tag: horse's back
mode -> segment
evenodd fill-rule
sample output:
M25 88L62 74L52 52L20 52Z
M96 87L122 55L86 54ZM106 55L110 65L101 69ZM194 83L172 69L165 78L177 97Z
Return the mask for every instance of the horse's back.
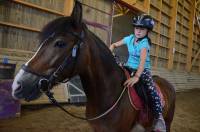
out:
M153 79L158 86L159 86L162 93L165 99L170 102L175 101L175 96L176 96L175 92L175 88L174 87L170 82L165 79L159 76L155 75L154 74Z

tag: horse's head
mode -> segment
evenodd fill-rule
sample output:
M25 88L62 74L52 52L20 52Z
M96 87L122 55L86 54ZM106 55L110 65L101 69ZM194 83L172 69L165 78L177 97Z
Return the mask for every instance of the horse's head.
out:
M71 17L65 17L59 18L51 22L44 27L40 35L40 39L41 43L37 51L33 57L25 64L22 67L16 76L13 83L12 88L12 94L14 98L19 99L24 99L28 101L36 99L41 96L41 89L46 90L50 88L58 82L60 82L77 74L77 70L75 68L77 64L77 56L79 48L83 45L84 32L84 28L83 30L84 25L82 22L82 6L80 2L76 2Z

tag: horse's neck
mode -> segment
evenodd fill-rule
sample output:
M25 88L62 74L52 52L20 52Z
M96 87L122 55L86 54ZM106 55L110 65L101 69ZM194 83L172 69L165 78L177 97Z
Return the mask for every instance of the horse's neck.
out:
M95 113L99 111L101 112L106 110L104 109L110 107L119 96L121 91L122 91L122 87L124 79L124 75L122 71L116 63L109 52L102 51L98 46L94 44L90 50L89 56L90 56L88 65L86 66L85 67L84 71L80 76L82 83L84 89L87 97L87 103L94 108L95 107L96 109L94 113Z

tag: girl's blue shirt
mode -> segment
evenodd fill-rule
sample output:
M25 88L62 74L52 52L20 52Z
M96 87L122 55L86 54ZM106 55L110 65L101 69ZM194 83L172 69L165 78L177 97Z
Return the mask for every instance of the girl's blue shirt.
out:
M144 68L149 69L151 69L150 58L150 46L147 38L145 38L140 41L136 44L134 44L135 35L133 34L130 35L123 38L123 43L127 46L129 54L128 60L127 61L125 65L129 67L134 69L138 69L140 62L140 55L141 49L146 48L147 50L147 55L145 63Z

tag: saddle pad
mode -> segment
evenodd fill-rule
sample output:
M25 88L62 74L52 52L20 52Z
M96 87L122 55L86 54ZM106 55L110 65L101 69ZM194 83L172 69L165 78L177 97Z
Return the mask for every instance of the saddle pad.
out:
M144 103L140 97L138 95L134 87L128 87L128 93L131 104L136 110L143 110L144 108ZM163 108L165 104L163 94L162 94L159 86L155 83L156 89L157 92L160 97L161 101L161 104Z
M131 104L136 110L143 110L144 108L144 103L137 93L134 87L128 87L128 93ZM160 89L159 84L158 86L155 82L156 90L157 92L160 97L161 101L161 104L163 108L165 104L163 95ZM128 71L124 68L121 69L123 69L125 74L127 78L130 78L130 75Z

